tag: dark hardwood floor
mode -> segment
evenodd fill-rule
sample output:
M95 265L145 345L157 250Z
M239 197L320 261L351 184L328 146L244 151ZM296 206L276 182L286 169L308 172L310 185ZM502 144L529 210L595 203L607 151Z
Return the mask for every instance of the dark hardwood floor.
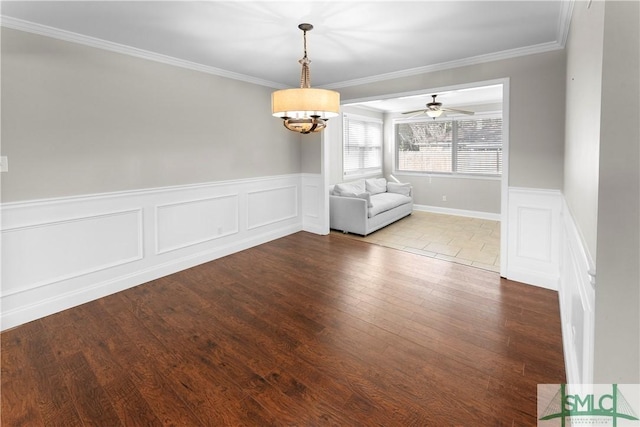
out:
M265 426L269 425L410 426L536 426L536 384L565 382L557 293L502 279L495 273L361 242L339 235L319 236L301 232L12 329L2 333L1 426L77 425L114 426Z

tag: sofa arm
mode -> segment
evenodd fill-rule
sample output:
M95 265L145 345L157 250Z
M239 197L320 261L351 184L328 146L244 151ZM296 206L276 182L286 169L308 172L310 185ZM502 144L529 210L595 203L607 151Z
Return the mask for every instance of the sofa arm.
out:
M401 194L410 197L412 197L412 185L409 183L402 183L388 182L387 185L387 191L389 192Z
M355 233L363 235L366 234L366 228L368 216L368 208L366 199L352 197L338 196L330 195L330 228L342 231Z

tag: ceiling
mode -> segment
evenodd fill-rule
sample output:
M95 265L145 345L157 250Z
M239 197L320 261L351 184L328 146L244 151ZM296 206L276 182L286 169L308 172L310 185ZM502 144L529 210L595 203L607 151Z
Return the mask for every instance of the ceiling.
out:
M297 61L303 56L302 32L296 27L304 21L315 26L307 35L308 55L311 60L311 86L335 89L354 84L365 83L441 69L563 48L571 12L572 0L494 1L432 1L301 1L3 1L0 10L3 26L82 43L277 88L299 87L300 67ZM403 108L420 108L432 99L423 97L394 106L396 112ZM443 93L438 101L447 101Z

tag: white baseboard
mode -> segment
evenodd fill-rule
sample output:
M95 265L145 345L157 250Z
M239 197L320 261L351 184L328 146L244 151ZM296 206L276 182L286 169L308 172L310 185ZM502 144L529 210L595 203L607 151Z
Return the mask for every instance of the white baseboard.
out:
M1 330L7 329L214 259L303 230L301 174L281 176L75 197L6 204L2 206L2 303ZM314 216L307 204L306 213Z
M467 217L490 220L497 221L501 221L501 213L495 213L476 211L448 208L434 206L424 205L418 205L414 204L414 210L427 212L434 213Z

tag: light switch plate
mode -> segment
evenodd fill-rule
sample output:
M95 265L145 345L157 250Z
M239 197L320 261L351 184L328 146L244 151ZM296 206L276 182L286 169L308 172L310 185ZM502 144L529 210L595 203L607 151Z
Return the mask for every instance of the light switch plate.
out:
M8 157L6 156L0 156L0 172L8 172Z

